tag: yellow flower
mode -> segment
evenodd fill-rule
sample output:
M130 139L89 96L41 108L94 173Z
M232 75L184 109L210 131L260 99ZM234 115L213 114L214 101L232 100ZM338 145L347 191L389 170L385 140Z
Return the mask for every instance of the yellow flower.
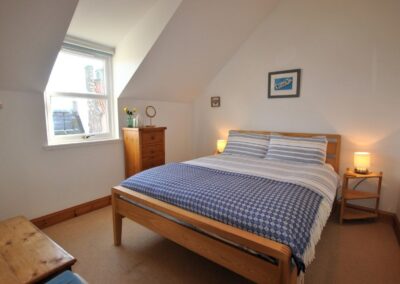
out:
M137 112L137 110L134 106L133 111L133 112Z
M129 110L127 109L129 108L125 107L123 108L124 112L127 112Z

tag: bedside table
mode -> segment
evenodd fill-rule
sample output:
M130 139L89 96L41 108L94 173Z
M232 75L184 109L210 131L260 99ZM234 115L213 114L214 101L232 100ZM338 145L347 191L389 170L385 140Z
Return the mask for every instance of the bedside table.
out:
M344 220L354 220L374 218L378 218L378 211L380 196L382 180L383 175L382 172L378 173L358 174L348 169L343 178L342 197L341 201L340 220L341 225ZM359 179L359 181L355 187L362 183L365 179L378 179L377 188L377 192L368 192L349 188L348 184L350 179ZM361 199L376 199L375 209L368 211L360 209L350 208L346 206L347 201L352 200L359 200Z

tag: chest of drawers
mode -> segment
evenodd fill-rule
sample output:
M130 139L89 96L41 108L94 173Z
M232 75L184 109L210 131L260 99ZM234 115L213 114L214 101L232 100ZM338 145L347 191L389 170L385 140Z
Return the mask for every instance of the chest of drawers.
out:
M165 162L165 133L166 127L151 127L147 128L123 128L124 149L125 155L125 175L127 178L139 172L156 166L163 165Z

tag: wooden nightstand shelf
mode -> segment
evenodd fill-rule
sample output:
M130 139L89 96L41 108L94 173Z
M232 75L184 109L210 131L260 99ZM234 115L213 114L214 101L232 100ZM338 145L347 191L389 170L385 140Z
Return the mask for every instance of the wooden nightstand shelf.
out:
M358 174L353 172L348 169L343 178L343 183L341 204L340 219L340 223L342 224L344 220L353 220L374 218L378 218L378 212L380 196L382 180L383 175L381 171L380 173ZM369 192L357 190L349 188L348 184L350 179L362 179L359 184L366 179L370 179L371 178L378 179L377 190L376 192ZM361 199L376 199L376 204L375 208L370 211L363 210L347 206L347 201L352 200L359 200Z

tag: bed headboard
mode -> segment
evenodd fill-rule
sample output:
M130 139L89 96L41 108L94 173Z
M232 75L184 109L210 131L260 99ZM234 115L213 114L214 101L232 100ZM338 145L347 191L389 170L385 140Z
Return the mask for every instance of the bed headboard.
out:
M294 133L288 132L266 131L261 131L241 130L236 130L244 133L249 133L272 134L277 134L286 136L299 137L325 136L328 140L327 151L326 163L332 165L336 172L339 173L340 152L341 142L341 135L333 134L310 133Z

